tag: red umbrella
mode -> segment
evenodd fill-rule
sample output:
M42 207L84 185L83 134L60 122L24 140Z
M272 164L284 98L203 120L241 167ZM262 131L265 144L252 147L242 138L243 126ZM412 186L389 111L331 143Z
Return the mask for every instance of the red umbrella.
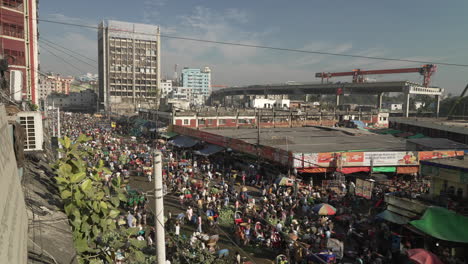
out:
M422 264L443 264L443 262L435 255L431 252L428 251L424 249L410 249L406 251L409 258L417 263Z

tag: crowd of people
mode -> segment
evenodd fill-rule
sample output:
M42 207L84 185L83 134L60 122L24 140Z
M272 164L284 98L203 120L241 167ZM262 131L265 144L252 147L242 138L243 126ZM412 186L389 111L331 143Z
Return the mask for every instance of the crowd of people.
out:
M107 183L120 176L128 182L128 202L118 221L119 226L139 227L138 239L147 241L148 245L154 245L155 231L151 224L151 213L145 193L131 188L132 177L152 181L152 159L151 150L159 149L164 155L163 178L166 193L178 201L178 209L167 210L166 227L170 237L177 239L187 239L190 245L215 254L220 258L230 258L237 264L249 261L240 256L248 257L243 250L249 247L268 251L278 263L332 263L344 260L354 263L403 263L405 249L411 248L412 236L409 232L399 234L400 241L395 245L395 233L392 225L376 218L368 211L381 205L384 193L388 191L388 187L375 188L373 199L367 200L356 196L348 190L354 188L354 183L345 181L339 190L323 188L291 175L275 175L267 172L259 165L236 161L215 155L211 157L193 155L192 151L175 147L164 140L133 138L128 135L131 125L117 123L116 127L103 126L100 118L79 114L63 115L62 121L64 134L74 139L83 133L92 138L87 144L96 150L94 157L87 162L91 165L102 159L110 170L109 174L101 175ZM421 193L427 192L427 185L420 183L416 189L399 180L394 180L389 187ZM221 247L218 242L220 236L232 238L232 250ZM116 258L124 262L125 254L121 251ZM319 210L326 205L331 211L325 214ZM292 184L280 180L284 177L291 179Z

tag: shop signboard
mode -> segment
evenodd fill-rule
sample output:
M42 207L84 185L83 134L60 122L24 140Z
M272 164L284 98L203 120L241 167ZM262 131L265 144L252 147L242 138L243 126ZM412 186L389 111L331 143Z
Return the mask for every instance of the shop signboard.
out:
M355 195L358 196L363 197L367 199L371 199L372 195L373 188L374 182L369 180L357 179L356 180Z

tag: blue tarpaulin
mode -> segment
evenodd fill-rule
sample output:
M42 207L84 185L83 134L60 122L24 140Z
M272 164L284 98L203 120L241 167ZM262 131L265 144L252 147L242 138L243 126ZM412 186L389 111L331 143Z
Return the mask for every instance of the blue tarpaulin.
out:
M194 154L205 156L209 156L216 153L221 151L225 149L224 148L216 145L210 144L209 144L203 148L203 149L195 151Z
M189 137L180 135L169 141L169 144L179 147L184 148L189 148L195 146L199 141Z
M402 225L407 224L410 220L409 218L399 215L387 210L386 210L376 215L376 218L378 218L386 220L390 222Z
M365 125L362 121L358 120L352 120L353 123L359 128L365 128Z

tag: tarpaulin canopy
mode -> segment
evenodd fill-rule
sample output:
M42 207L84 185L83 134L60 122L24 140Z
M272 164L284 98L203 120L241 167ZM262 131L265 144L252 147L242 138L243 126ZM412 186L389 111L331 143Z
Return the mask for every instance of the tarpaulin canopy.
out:
M313 168L309 168L299 169L298 172L305 173L318 173L333 172L334 170L334 168L322 167L317 167Z
M378 218L386 220L390 222L402 225L407 224L410 220L409 218L396 214L388 210L386 210L376 215L376 218Z
M359 172L368 172L370 171L370 167L346 167L341 169L341 172L345 174L349 174Z
M204 147L204 148L200 150L194 151L194 154L205 156L209 156L213 154L217 153L223 150L224 150L224 148L217 145L211 144L209 144Z
M416 134L408 137L406 138L410 139L424 138L427 137L423 134L417 133L419 134Z
M408 251L407 249L407 254L410 259L419 264L443 264L443 262L434 254L424 249L409 249Z
M280 186L292 186L294 185L294 181L291 179L287 177L278 177L275 182L277 184Z
M179 147L184 148L189 148L195 146L199 141L189 137L180 135L169 141L169 144Z
M372 170L372 172L396 172L396 167L373 167Z
M159 136L166 139L170 139L180 134L176 133L177 132L165 132L163 133Z
M437 207L433 206L427 208L423 216L420 220L415 220L410 222L410 224L425 233L431 236L439 239L453 242L468 243L468 228L466 228L468 225L468 217L463 216L447 209L441 207Z
M400 166L398 167L397 168L397 174L408 174L417 173L419 170L419 166Z

